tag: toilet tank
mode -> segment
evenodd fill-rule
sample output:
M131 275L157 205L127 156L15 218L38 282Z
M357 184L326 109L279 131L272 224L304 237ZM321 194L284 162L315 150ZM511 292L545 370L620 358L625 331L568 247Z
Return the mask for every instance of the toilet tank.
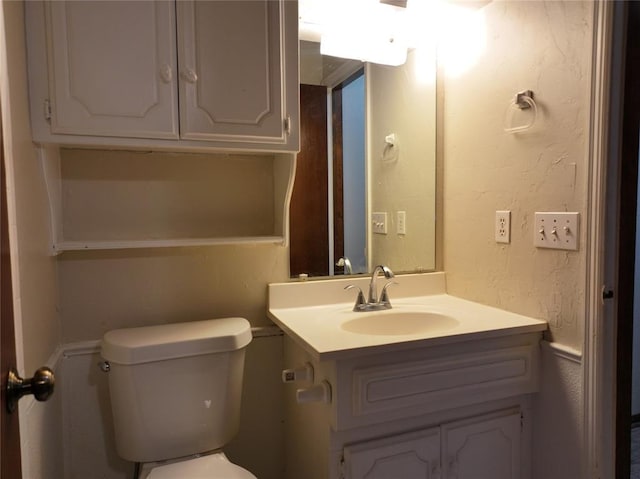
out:
M117 452L122 458L136 462L149 462L185 456L221 448L237 433L239 423L245 349L251 340L250 322L243 318L223 318L210 320L113 330L105 334L102 341L102 356L110 365L108 377Z

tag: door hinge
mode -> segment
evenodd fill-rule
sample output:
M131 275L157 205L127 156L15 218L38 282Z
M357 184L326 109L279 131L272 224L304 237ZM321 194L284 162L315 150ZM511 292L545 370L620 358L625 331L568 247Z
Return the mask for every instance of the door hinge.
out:
M525 413L521 412L520 416L520 420L521 434L524 430L524 414Z
M45 120L50 121L52 114L51 106L50 101L49 99L45 99L44 102L44 114Z
M345 466L344 453L340 458L338 466L338 475L339 479L345 479Z
M284 129L287 135L290 135L291 133L291 118L292 117L288 116L284 119Z
M610 289L606 289L608 288L605 286L603 286L602 291L602 298L603 300L610 299L614 298L614 291Z

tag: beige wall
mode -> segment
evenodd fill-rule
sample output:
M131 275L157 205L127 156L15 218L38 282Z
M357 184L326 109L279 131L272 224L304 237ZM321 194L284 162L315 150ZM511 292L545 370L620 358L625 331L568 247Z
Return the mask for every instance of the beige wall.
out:
M577 253L534 249L532 223L533 211L564 210L585 212L592 17L592 4L588 2L492 2L484 8L489 34L487 50L481 62L458 79L448 78L444 86L443 257L449 293L550 321L551 339L577 349L581 349L584 311L585 235L581 234L581 249ZM288 279L288 249L277 246L224 246L151 250L65 253L58 258L59 307L62 321L61 334L55 314L55 264L46 254L48 235L42 174L28 135L22 27L22 5L3 1L9 37L7 41L11 78L2 77L3 117L13 123L10 176L15 183L14 219L18 219L13 235L18 240L19 286L25 365L29 371L47 360L60 340L65 343L99 339L105 331L114 328L233 315L246 316L254 326L270 324L266 316L266 284ZM279 416L280 378L270 379L282 354L281 341L256 342L247 359L247 379L251 393L245 399L245 415L252 420L243 426L243 435L255 433L257 438L234 451L234 460L255 464L260 478L276 477L281 463ZM502 132L505 112L515 92L524 89L534 90L541 114L535 129L517 136ZM493 239L493 218L496 209L512 210L512 244L498 246ZM553 375L558 384L570 383L563 404L574 414L581 385L575 385L576 372L572 369L566 376ZM256 446L270 444L267 456L257 460ZM81 376L83 387L91 386L89 376ZM544 437L554 437L554 427L546 429ZM264 427L263 417L272 418L270 429ZM540 401L541 418L547 403ZM34 431L46 431L37 424ZM7 87L11 81L10 102Z
M421 65L416 56L416 51L410 51L405 66L391 67L371 64L367 68L368 124L368 163L370 182L370 212L387 212L388 230L387 235L371 234L371 261L373 265L386 263L397 272L421 270L426 271L435 269L435 177L436 105L434 72L420 72ZM398 211L406 211L406 235L397 234L396 216ZM392 149L385 144L385 136L395 134L399 143Z
M64 253L59 258L60 305L63 321L63 339L64 343L99 339L109 329L232 316L244 316L255 326L272 324L266 317L266 285L270 282L286 281L288 277L288 250L282 246L262 245L224 246Z
M487 47L483 57L473 68L458 78L446 78L444 85L443 260L448 292L465 298L549 321L551 346L542 348L541 389L534 397L534 436L532 469L534 478L559 479L583 477L583 394L581 354L585 320L585 290L587 257L586 232L588 156L593 20L593 3L580 1L494 1L483 8L487 24ZM538 250L533 245L533 216L535 211L578 211L582 221L579 251ZM506 113L515 93L526 89L533 89L538 109L538 120L532 129L518 134L503 132ZM511 244L495 244L493 227L495 210L511 210Z
M585 308L586 228L582 227L579 252L540 250L533 246L533 216L535 211L578 211L584 223L587 200L588 145L593 17L592 2L494 1L483 8L487 23L487 47L483 57L472 69L458 78L446 78L444 88L444 265L449 293L476 301L549 321L552 340L581 350ZM538 121L531 130L517 134L504 133L503 128L506 112L516 92L533 89L538 109ZM493 227L495 210L511 210L511 245L495 244Z
M144 151L112 151L62 148L60 153L61 165L62 237L68 241L90 241L225 237L244 236L274 236L276 214L274 196L274 155L225 154L155 153Z
M74 252L67 252L58 257L58 267L64 344L100 339L110 329L233 316L246 317L253 326L268 326L272 324L266 316L266 284L288 280L288 248L271 245L239 245L206 247ZM280 479L283 466L282 385L279 374L283 366L282 336L254 338L247 351L244 380L244 390L240 433L226 449L230 459L250 470L261 479ZM66 358L64 369L68 373L65 406L69 413L65 418L66 472L74 477L86 477L86 471L99 470L105 479L124 479L131 470L117 457L112 437L107 383L97 367L99 356L91 351L90 355L74 355Z
M19 356L23 356L25 369L31 371L45 363L58 345L60 337L58 319L56 313L55 261L49 254L50 242L49 214L41 162L31 140L28 105L27 77L24 38L23 5L19 2L3 2L5 38L3 52L6 56L2 63L2 111L9 194L8 200L11 244L14 266L14 283L16 326L23 336L18 346L23 346L23 351L19 351Z
M0 94L2 109L3 136L8 188L8 213L12 260L18 368L24 377L30 377L37 368L50 362L60 341L60 326L56 309L56 284L55 259L49 256L50 236L46 195L41 164L31 141L28 111L27 79L24 38L23 6L21 2L1 2L0 13ZM32 479L62 477L62 451L60 438L61 402L57 394L46 404L36 403L30 396L20 401L21 436L24 478ZM1 298L5 302L11 298Z

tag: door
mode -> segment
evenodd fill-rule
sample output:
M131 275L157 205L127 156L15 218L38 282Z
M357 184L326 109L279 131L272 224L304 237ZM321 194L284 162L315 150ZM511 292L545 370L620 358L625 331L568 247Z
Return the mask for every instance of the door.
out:
M443 448L442 452L444 473L443 477L459 479L519 479L521 475L520 453L521 449L521 416L519 412L509 412L479 417L449 424L442 426Z
M301 148L296 161L296 173L290 206L290 274L294 278L303 272L311 276L327 276L329 272L328 186L327 139L327 89L323 86L301 84L300 89L300 102L301 106L300 121Z
M282 1L262 0L245 1L225 1L205 2L181 1L177 3L178 52L180 76L180 123L181 137L185 139L229 141L286 143L284 100L284 55L282 37L284 6Z
M16 359L11 278L11 268L8 235L8 229L4 151L2 139L2 128L0 122L0 173L1 181L0 212L1 233L0 243L1 247L0 266L1 273L0 282L0 304L1 308L0 321L0 370L2 374L2 381L0 392L0 478L10 479L18 479L22 478L19 426L18 413L9 414L7 410L5 389L8 369L16 365Z
M633 348L639 346L633 344L634 328L634 315L640 311L639 305L634 304L634 291L640 287L640 279L636 274L634 266L639 254L636 232L638 206L638 189L640 109L640 93L637 87L640 80L640 6L637 2L626 2L626 51L624 57L624 85L619 167L620 181L617 200L619 207L618 244L616 293L617 301L617 334L615 352L616 369L615 416L615 477L629 477L631 470L631 442L632 392L633 376L640 376L640 364L634 364L634 355ZM638 453L636 445L633 452L635 457ZM640 323L637 319L636 326Z
M178 138L175 24L174 2L160 1L153 2L147 1L114 2L104 1L45 2L47 19L50 35L49 89L51 114L51 129L52 133L147 138Z
M431 428L410 433L398 435L348 446L344 450L344 465L347 479L387 479L410 478L431 479L439 478L440 464L440 428Z

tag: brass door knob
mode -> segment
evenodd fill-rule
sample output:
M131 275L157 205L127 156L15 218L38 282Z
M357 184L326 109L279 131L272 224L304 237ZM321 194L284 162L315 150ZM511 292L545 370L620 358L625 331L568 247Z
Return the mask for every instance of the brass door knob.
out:
M21 378L15 368L11 368L8 374L6 389L6 397L7 409L9 413L15 412L19 399L28 394L33 394L36 400L41 401L45 401L53 394L55 381L55 377L53 371L47 367L42 367L37 370L32 378L26 379Z

